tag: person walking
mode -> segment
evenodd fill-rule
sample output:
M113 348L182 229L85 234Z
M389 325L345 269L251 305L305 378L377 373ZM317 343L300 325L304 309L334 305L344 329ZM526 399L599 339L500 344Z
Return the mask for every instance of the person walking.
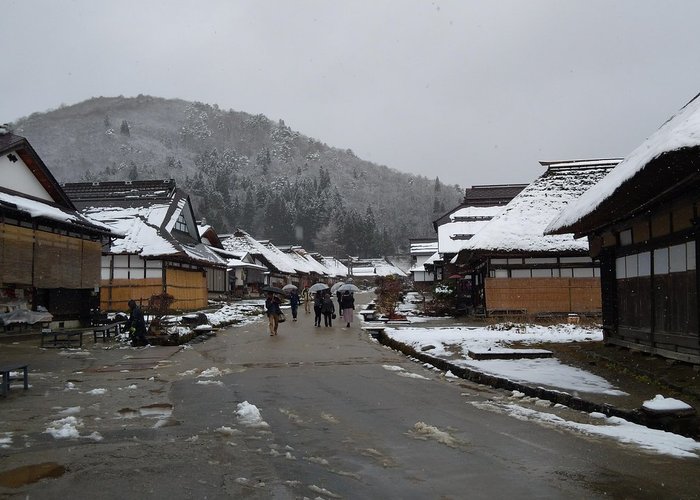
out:
M315 316L314 325L320 327L321 325L321 319L323 302L323 298L320 292L316 292L314 296L314 312Z
M297 315L298 307L300 302L300 298L298 293L296 289L295 289L291 291L290 296L290 303L293 321L297 321Z
M304 308L306 314L310 313L311 298L309 292L308 287L305 286L302 291L301 296L301 297L304 302Z
M346 327L349 328L353 320L354 312L354 297L351 292L346 290L342 295L340 303L341 311L343 319L346 323Z
M280 300L274 293L268 292L266 301L265 302L265 307L267 312L268 320L269 324L270 336L276 336L278 331L279 317L281 313Z
M335 316L335 306L331 297L330 293L327 291L324 295L322 305L322 311L324 318L324 325L327 327L332 327L332 317Z
M128 301L128 305L130 312L130 316L125 325L125 329L129 332L132 347L141 346L145 346L149 344L146 338L147 331L143 312L133 299Z

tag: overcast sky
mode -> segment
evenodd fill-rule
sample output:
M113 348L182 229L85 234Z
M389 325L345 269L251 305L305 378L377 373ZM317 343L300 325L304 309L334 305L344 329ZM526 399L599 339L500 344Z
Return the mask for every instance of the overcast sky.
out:
M700 2L693 0L454 0L249 0L162 0L3 0L0 22L5 69L0 80L0 123L95 96L135 96L139 94L199 101L284 121L291 128L335 147L351 149L363 159L461 186L495 183L528 182L541 173L540 160L625 156L700 90L700 28Z

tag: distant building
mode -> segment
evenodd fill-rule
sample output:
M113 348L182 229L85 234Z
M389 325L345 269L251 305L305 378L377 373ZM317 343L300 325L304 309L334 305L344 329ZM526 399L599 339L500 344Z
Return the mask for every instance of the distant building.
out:
M454 266L450 266L450 262L470 238L475 234L521 191L525 188L527 184L504 184L502 185L478 185L465 189L465 196L461 204L434 221L433 226L437 234L438 244L437 254L428 258L425 264L426 271L440 281L456 273Z
M436 280L434 272L428 272L424 265L426 261L438 251L438 243L436 239L415 238L409 239L410 247L411 265L409 272L414 284L423 283L432 283Z

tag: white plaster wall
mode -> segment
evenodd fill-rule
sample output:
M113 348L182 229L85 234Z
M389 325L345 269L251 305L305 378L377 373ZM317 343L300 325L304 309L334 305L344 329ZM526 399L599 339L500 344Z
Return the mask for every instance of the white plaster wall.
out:
M17 154L13 152L18 161L12 162L9 160L7 154L0 156L0 186L25 194L30 195L48 201L54 201L27 166Z

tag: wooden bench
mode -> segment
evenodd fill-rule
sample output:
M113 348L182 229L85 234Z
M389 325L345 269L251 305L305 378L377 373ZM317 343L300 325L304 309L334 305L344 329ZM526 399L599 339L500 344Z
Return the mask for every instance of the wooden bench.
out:
M99 336L105 342L111 335L112 330L115 336L119 334L121 328L122 322L116 322L109 324L101 325L92 327L93 331L94 341L96 343Z
M23 377L24 389L28 390L28 364L16 364L0 366L0 375L2 378L0 385L0 393L2 396L6 396L10 389L10 381L14 379L19 379L19 377L10 377L11 372L23 371Z
M83 335L86 331L83 329L67 330L60 330L42 329L41 334L41 347L45 347L45 343L51 343L50 347L70 347L76 344L78 347L82 347L83 341Z

